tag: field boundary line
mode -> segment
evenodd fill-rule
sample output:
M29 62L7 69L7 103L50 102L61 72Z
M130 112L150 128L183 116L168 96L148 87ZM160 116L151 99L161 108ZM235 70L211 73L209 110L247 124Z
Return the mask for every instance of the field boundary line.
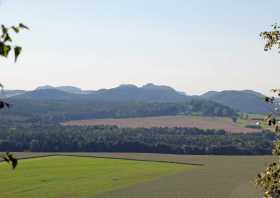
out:
M49 154L45 155L31 156L17 157L18 160L26 160L31 159L42 158L53 157L58 155L56 154ZM4 161L4 159L3 161L0 157L0 163L3 163Z
M103 159L121 160L136 161L149 162L166 163L172 164L185 165L201 166L205 166L205 164L197 163L179 162L172 161L158 160L140 159L135 158L117 157L104 156L90 155L82 155L76 154L78 155L72 154L68 154L62 153L64 154L57 154L57 156L61 156L78 157L89 157Z
M70 154L60 153L55 153L57 154L40 155L36 156L32 156L18 157L19 160L24 160L41 158L54 157L58 156L73 157L93 158L100 159L104 159L121 160L136 161L145 162L149 162L164 163L173 164L184 165L201 166L205 166L205 164L196 163L180 162L170 161L160 160L138 159L134 158L118 157L103 156L89 155ZM0 163L2 163L5 161L1 159L0 158Z

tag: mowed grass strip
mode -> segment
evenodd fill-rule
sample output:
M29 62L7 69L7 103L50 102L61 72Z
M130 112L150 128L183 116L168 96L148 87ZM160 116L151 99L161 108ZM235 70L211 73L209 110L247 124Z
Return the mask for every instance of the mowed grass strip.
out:
M73 197L78 198L87 197L91 197L99 193L113 190L156 179L161 176L170 175L183 171L182 172L196 168L195 166L153 162L147 162L126 160L106 159L101 159L82 157L52 156L54 157L48 157L24 160L20 161L18 168L14 171L11 170L9 165L5 163L0 163L0 185L1 197L10 198L54 198Z

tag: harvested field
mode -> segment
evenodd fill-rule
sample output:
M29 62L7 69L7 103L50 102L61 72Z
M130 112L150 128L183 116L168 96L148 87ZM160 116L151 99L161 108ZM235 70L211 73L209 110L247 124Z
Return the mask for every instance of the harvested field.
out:
M113 125L124 128L137 128L142 127L146 128L159 127L167 127L171 128L175 127L190 128L213 129L222 129L228 132L237 133L244 133L256 132L260 131L256 129L247 128L231 121L230 119L222 118L201 117L195 116L165 116L161 117L155 117L137 118L115 119L99 119L83 120L71 121L63 123L63 125L73 126L77 125L78 126L85 126L108 125Z

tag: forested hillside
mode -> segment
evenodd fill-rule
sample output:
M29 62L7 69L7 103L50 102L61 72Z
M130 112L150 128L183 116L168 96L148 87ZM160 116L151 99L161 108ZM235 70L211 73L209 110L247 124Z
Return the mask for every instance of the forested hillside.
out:
M269 104L264 101L264 95L261 94L257 92L249 90L240 91L228 90L229 91L224 91L218 92L212 91L205 93L205 94L201 96L206 99L211 100L230 107L237 110L241 112L262 114L271 112L273 110L273 106Z
M211 101L203 100L191 100L186 102L176 103L151 103L129 102L131 103L123 102L111 102L95 101L83 99L75 100L76 99L68 100L64 99L58 100L45 100L15 99L11 98L7 101L12 105L10 109L7 109L0 112L0 115L7 117L8 116L20 117L35 120L42 120L46 122L59 122L78 119L103 118L117 118L140 117L154 116L177 115L190 115L194 114L204 116L236 117L238 116L237 112L229 107Z

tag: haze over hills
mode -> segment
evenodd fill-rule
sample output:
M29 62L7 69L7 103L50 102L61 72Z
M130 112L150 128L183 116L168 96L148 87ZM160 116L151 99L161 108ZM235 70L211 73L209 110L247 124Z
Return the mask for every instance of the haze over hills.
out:
M87 92L77 87L71 86L60 86L56 87L48 85L44 85L46 86L40 86L35 89L36 90L50 90L50 89L54 90L54 89L62 91L69 93L80 94L86 94Z
M19 94L15 96L9 97L15 99L36 100L72 100L80 98L82 98L82 95L80 94L76 94L70 93L56 89L37 89L33 91L28 91L22 94Z
M16 91L11 90L5 91L5 96L17 99L42 100L89 100L94 101L117 102L181 102L198 99L204 99L209 100L228 106L241 112L252 113L267 113L272 110L272 106L264 102L262 99L265 95L251 90L244 90L238 91L234 90L216 91L210 91L204 94L197 96L191 96L176 90L171 87L149 83L140 87L129 84L124 84L114 88L108 89L101 89L96 91L86 90L73 86L60 86L56 87L48 85L39 87L32 91L14 90Z
M0 96L3 98L17 96L15 95L20 95L26 93L26 91L24 90L6 90L2 92L0 92Z

